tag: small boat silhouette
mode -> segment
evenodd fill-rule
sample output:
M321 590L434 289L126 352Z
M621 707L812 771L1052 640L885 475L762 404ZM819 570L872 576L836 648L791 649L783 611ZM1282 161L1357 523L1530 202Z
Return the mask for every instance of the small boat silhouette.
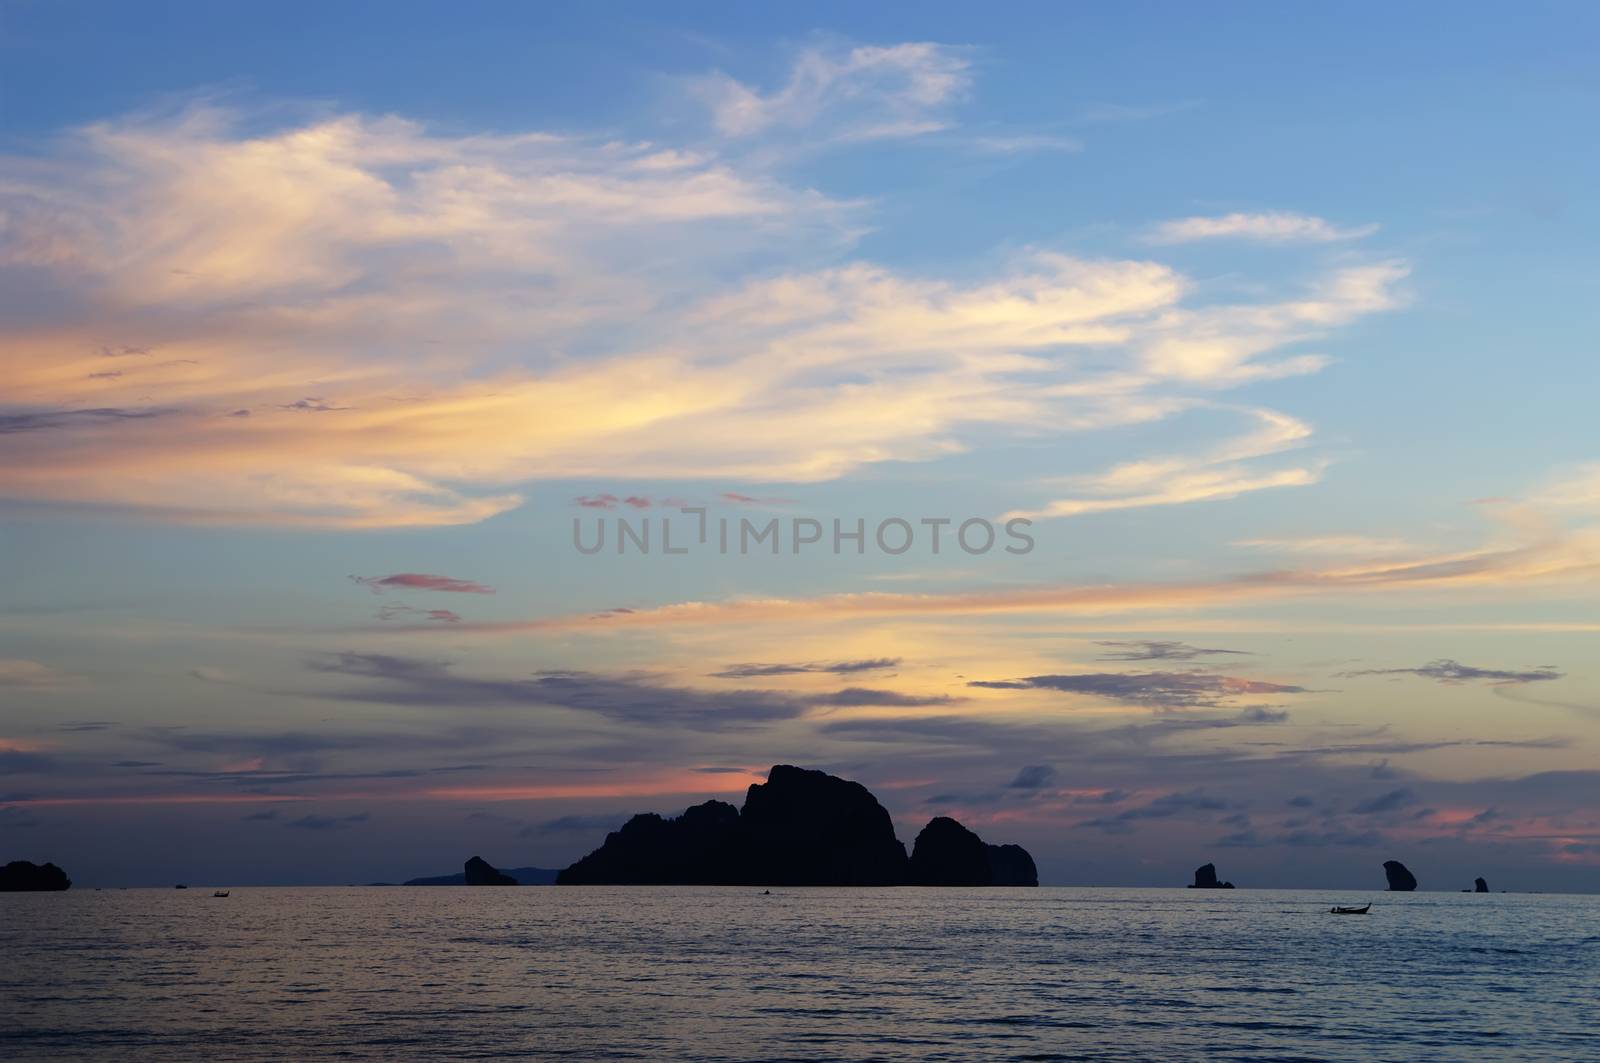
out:
M212 897L217 898L225 898L229 896L229 891L225 890L217 890L213 892Z
M1371 907L1370 903L1363 906L1335 906L1330 909L1331 914L1350 915L1366 915Z

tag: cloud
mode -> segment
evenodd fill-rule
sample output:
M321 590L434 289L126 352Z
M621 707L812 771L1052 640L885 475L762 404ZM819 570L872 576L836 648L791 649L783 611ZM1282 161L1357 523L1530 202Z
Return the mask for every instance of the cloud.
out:
M725 502L742 505L769 506L779 506L792 504L793 500L779 497L758 497L734 491L721 492L719 499Z
M1241 723L1278 723L1286 721L1289 717L1289 713L1285 710L1274 709L1266 706L1250 706L1241 710L1237 718Z
M1132 829L1130 824L1139 820L1169 818L1184 812L1196 812L1209 813L1226 810L1229 806L1225 801L1201 792L1179 793L1175 792L1162 795L1145 805L1127 809L1108 817L1101 817L1081 822L1076 825L1081 828L1094 828L1109 833L1126 833Z
M335 817L312 813L295 819L286 821L284 825L291 828L314 831L328 831L342 828L352 824L364 822L369 818L368 813L361 813L340 817Z
M131 420L142 420L161 416L163 411L110 408L84 409L35 410L30 412L13 414L0 414L0 435L88 426L101 427Z
M964 94L970 85L969 61L956 49L935 43L915 42L882 47L806 48L796 58L783 85L768 94L719 72L693 81L693 92L708 106L715 128L726 137L738 137L812 130L833 141L858 141L916 136L944 128L939 111Z
M463 622L461 615L449 609L419 609L408 605L395 603L387 603L380 607L375 615L381 621L416 618L426 621L453 624Z
M528 678L480 678L458 675L445 662L369 653L340 653L316 657L307 663L312 671L377 681L371 687L319 692L319 696L389 704L424 706L441 710L471 706L546 706L579 711L630 724L703 730L783 721L804 715L817 708L862 707L924 707L950 704L963 700L945 695L926 695L857 687L814 693L765 690L703 690L666 684L650 673L605 674L575 671L545 671Z
M958 699L943 695L916 695L887 690L852 687L828 694L811 696L811 702L819 706L842 707L874 706L879 707L912 707L950 704Z
M442 710L470 706L545 706L575 710L630 724L707 729L795 718L806 712L815 701L800 696L770 691L704 691L664 685L648 675L605 675L582 672L542 672L531 678L479 678L457 675L443 662L378 654L342 653L316 658L307 665L314 671L375 681L371 687L324 692L322 696L377 703L420 706Z
M1342 229L1319 217L1283 212L1237 213L1212 217L1195 216L1161 223L1149 236L1151 242L1165 244L1185 243L1213 239L1231 239L1270 243L1325 243L1357 240L1378 231L1377 224Z
M616 830L627 817L614 815L568 815L545 820L536 824L527 825L518 831L519 836L537 836L566 833L590 833Z
M1600 462L1586 462L1564 468L1549 478L1534 492L1533 501L1540 505L1600 513Z
M75 678L34 661L19 659L0 659L0 689L33 690L41 691L63 689L75 685Z
M1036 790L1046 786L1056 777L1056 771L1054 767L1049 765L1030 765L1022 768L1008 786L1015 789Z
M414 573L399 573L378 577L350 576L353 581L379 592L388 589L422 590L438 592L482 594L495 594L494 588L478 582L445 576Z
M1355 805L1351 810L1358 814L1375 814L1391 812L1415 802L1416 798L1411 790L1402 788L1389 791Z
M1248 694L1307 692L1304 687L1197 672L1148 672L1144 673L1097 673L1033 676L1015 680L969 681L968 686L989 689L1031 689L1090 695L1129 704L1176 708L1215 707L1232 698Z
M1433 679L1446 684L1457 684L1475 681L1483 681L1493 684L1521 684L1561 679L1565 675L1553 666L1545 665L1526 670L1485 669L1461 664L1451 659L1441 659L1417 668L1369 669L1339 673L1348 677L1380 675L1412 675Z
M973 139L972 144L980 152L998 155L1012 155L1047 151L1062 152L1077 152L1083 150L1082 142L1075 138L1056 135L1032 134L980 136Z
M848 675L866 672L887 670L899 666L900 658L869 658L821 663L750 663L729 665L720 671L709 674L714 677L744 679L782 676L795 674L824 673L839 675Z
M1098 659L1112 661L1178 660L1193 660L1201 657L1219 655L1252 655L1245 651L1226 649L1196 647L1183 642L1158 640L1105 640L1094 643L1109 650Z
M1254 461L1304 445L1312 433L1309 425L1271 410L1259 409L1246 412L1260 427L1207 452L1168 456L1123 463L1097 475L1078 478L1076 483L1088 496L1054 501L1040 508L1010 511L1005 517L1047 518L1230 499L1246 493L1274 488L1311 485L1320 479L1322 462L1304 463L1265 469Z
M1323 555L1367 555L1402 554L1416 549L1415 545L1405 540L1355 535L1324 535L1293 538L1255 538L1234 541L1233 546L1300 554Z
M908 274L850 256L867 204L833 199L735 151L534 131L446 134L400 118L345 114L274 126L257 117L197 107L103 122L67 133L27 162L0 159L0 265L62 294L58 301L0 329L0 375L8 398L0 441L0 497L124 509L174 520L358 528L459 525L519 507L529 482L622 477L772 483L823 482L879 462L936 460L997 441L1146 424L1193 408L1224 388L1319 369L1317 357L1273 353L1395 304L1401 263L1344 267L1313 284L1233 305L1186 305L1194 285L1163 262L1085 259L1038 249L962 279ZM885 136L927 126L966 89L967 61L937 44L816 52L770 94L721 80L716 107L727 129L778 132L823 119L831 136ZM1316 477L1317 464L1246 469L1220 455L1204 467L1170 469L1144 486L1087 482L1089 509L1215 498ZM145 355L116 358L117 377L105 377L107 334Z
M1376 831L1313 831L1297 830L1277 836L1271 840L1273 844L1302 848L1351 847L1371 848L1384 843L1384 837Z
M641 495L630 495L620 498L613 494L605 493L591 496L578 496L573 499L573 505L582 508L612 510L622 505L635 509L647 509L657 505L674 507L688 505L684 501L676 499L654 499Z
M1101 616L1168 610L1216 609L1245 603L1314 596L1320 599L1385 592L1481 588L1516 588L1520 593L1532 586L1567 586L1592 582L1600 569L1600 530L1585 528L1555 533L1542 526L1535 535L1518 534L1466 550L1354 559L1332 566L1255 571L1210 581L1166 583L1049 584L936 593L861 592L790 598L735 598L718 601L686 601L599 615L589 612L560 617L461 625L463 629L490 634L517 631L679 625L743 625L881 617L988 616L1008 615Z

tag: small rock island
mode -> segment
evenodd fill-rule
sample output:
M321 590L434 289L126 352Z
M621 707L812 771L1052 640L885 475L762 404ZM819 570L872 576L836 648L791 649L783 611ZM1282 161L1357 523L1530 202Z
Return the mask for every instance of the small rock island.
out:
M1485 878L1478 876L1475 880L1474 892L1479 893L1486 893L1490 892Z
M750 785L742 809L716 799L691 807L675 819L648 813L637 814L594 851L558 874L557 885L640 884L835 886L956 885L1037 885L1037 872L1031 856L1018 845L990 845L953 819L938 816L919 834L911 857L895 834L890 814L864 786L820 771L779 764L771 769L766 782Z
M987 844L976 834L952 818L941 816L930 821L917 836L910 859L911 882L918 885L957 886L1037 886L1037 872L1030 854L1020 846Z
M71 881L63 870L52 863L36 865L28 861L13 861L0 868L0 892L66 891L71 887Z
M1416 878L1402 863L1392 860L1384 862L1383 867L1387 880L1389 891L1400 892L1408 892L1416 890L1418 883Z
M1195 880L1188 888L1199 889L1235 889L1234 884L1230 881L1220 881L1213 863L1207 863L1196 869L1194 874Z
M514 886L520 884L516 878L502 873L480 857L474 856L464 864L464 884L470 886Z

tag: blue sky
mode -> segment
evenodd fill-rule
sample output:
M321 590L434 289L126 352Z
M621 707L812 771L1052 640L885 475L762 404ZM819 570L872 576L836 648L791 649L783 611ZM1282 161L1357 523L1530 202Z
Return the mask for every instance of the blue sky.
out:
M1531 889L1597 886L1593 584L1600 485L1592 416L1595 270L1594 12L1583 5L1304 9L1259 5L804 7L313 5L263 7L0 4L0 448L1 820L16 845L96 881L389 879L455 864L465 837L498 863L563 865L595 845L612 819L738 790L777 759L830 768L879 789L907 840L938 811L1031 847L1052 882L1161 883L1210 858L1236 881L1361 884L1394 855L1453 880L1504 867ZM794 521L1030 519L1030 554L792 552ZM781 555L584 556L572 548L573 521L689 524L683 505L783 529ZM160 850L173 835L210 838L210 868ZM750 661L794 665L779 676L717 676Z

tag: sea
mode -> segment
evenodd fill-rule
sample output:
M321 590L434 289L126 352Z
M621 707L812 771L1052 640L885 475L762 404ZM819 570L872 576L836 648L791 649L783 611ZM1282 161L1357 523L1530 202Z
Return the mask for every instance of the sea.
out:
M0 895L0 1059L9 1060L1079 1060L1600 1060L1600 896L1059 888L1017 889L612 887L236 888L216 899L209 888ZM1330 915L1331 905L1372 902L1367 916Z

